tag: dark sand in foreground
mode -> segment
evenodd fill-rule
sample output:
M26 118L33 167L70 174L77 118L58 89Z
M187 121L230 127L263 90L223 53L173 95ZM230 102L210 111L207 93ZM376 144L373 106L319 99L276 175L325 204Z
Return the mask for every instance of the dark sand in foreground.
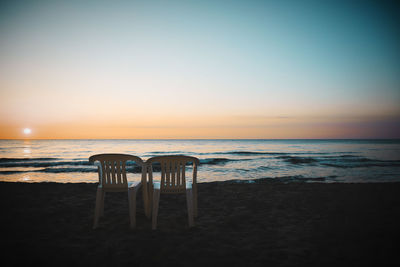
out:
M257 266L338 266L360 264L380 266L400 262L397 248L400 241L400 183L360 184L284 183L259 180L253 184L241 184L233 182L199 183L199 215L196 221L196 227L188 229L185 195L161 195L158 230L151 231L151 221L145 218L141 192L138 197L137 228L130 231L127 204L127 195L123 193L110 193L106 195L105 216L101 218L99 228L92 230L96 184L16 183L0 183L1 209L1 254L3 263L12 260L7 266L17 265L86 266Z

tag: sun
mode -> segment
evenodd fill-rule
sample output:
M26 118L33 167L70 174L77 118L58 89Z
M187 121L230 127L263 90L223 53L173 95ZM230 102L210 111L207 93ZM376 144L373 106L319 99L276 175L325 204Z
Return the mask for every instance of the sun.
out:
M23 133L24 131L24 134L28 135L33 131L29 128L24 128Z

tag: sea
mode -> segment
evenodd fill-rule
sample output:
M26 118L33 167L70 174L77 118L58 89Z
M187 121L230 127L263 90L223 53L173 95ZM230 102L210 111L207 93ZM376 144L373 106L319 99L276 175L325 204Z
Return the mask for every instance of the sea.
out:
M198 182L208 182L232 180L236 182L251 183L257 179L264 178L283 182L356 183L381 182L400 182L400 140L291 140L242 140L228 139L217 140L116 140L0 140L0 181L21 182L94 183L98 182L97 167L87 161L91 155L103 153L124 153L138 156L145 160L153 156L168 155L187 155L199 158L200 164L198 171ZM128 179L135 180L140 180L140 172L132 165L129 171Z

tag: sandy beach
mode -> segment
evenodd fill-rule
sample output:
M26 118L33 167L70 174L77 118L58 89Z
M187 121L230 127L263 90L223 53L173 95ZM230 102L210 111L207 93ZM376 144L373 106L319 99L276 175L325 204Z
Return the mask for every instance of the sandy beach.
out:
M124 193L110 193L106 196L105 216L101 218L98 230L92 229L96 184L84 183L76 184L46 183L0 183L1 197L1 251L3 260L18 266L44 265L115 266L167 266L297 266L301 265L316 266L338 266L360 264L380 266L398 262L396 246L400 237L400 183L332 184L296 182L287 184L266 179L249 184L230 182L199 183L199 214L194 228L188 229L185 196L181 195L161 195L157 230L151 230L151 222L145 217L141 192L138 197L137 228L130 230L126 196Z

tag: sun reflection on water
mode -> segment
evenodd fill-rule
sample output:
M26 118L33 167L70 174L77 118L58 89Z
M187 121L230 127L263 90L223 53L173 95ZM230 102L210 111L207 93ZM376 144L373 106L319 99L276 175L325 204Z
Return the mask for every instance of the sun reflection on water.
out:
M31 180L30 176L28 175L23 175L23 176L20 180L20 181L25 182L27 182Z
M31 141L29 140L24 140L23 149L23 153L24 157L31 157Z

